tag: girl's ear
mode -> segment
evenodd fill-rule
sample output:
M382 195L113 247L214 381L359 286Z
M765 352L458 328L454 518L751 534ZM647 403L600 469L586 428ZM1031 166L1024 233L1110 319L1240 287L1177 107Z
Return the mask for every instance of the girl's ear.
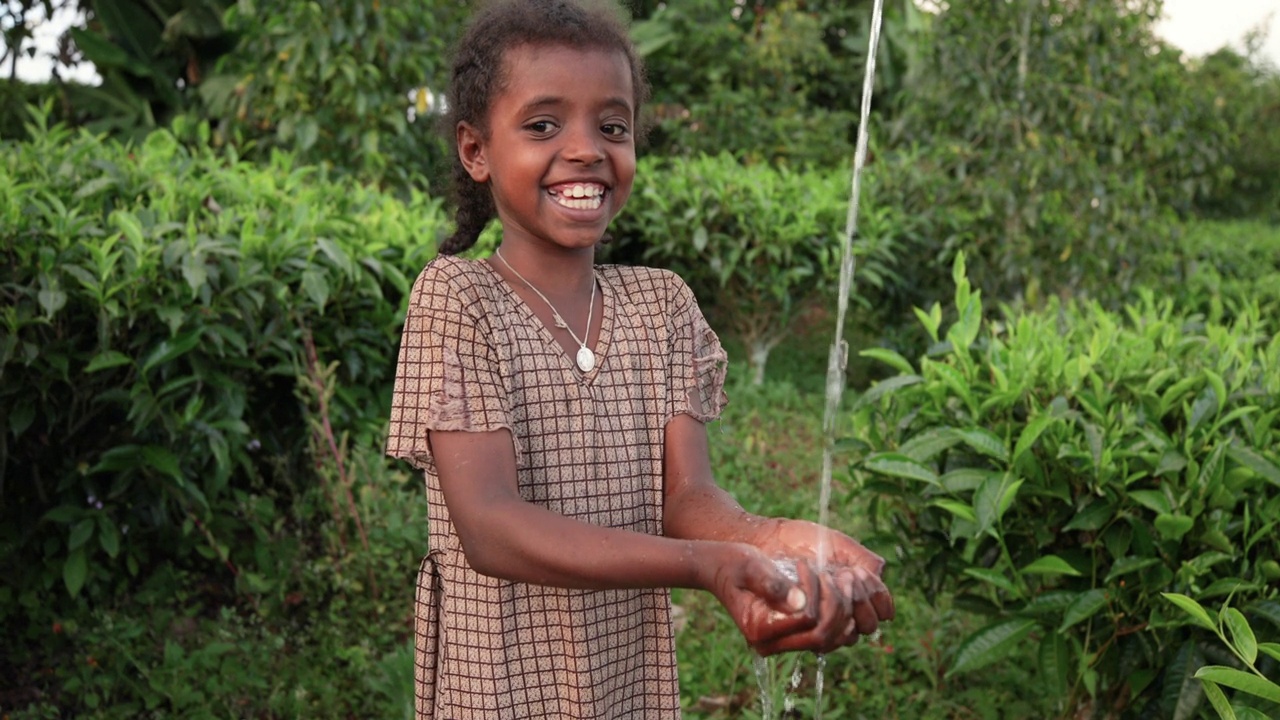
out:
M489 170L482 135L478 129L466 122L458 122L456 130L456 138L459 158L464 168L476 183L486 183L489 177Z

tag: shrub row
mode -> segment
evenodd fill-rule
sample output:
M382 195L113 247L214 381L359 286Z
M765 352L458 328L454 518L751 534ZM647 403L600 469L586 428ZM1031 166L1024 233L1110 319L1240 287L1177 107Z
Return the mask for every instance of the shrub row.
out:
M315 382L330 383L332 427L352 432L360 443L380 444L405 298L412 279L433 251L446 222L438 201L416 193L404 201L295 163L291 155L276 153L261 167L207 149L208 126L191 130L207 142L191 150L161 130L137 145L121 145L44 124L37 113L28 142L5 145L0 165L0 292L4 293L0 345L0 572L11 582L0 592L0 613L35 603L57 584L72 592L108 593L163 558L194 558L196 552L231 567L244 561L239 544L279 521L263 491L285 494L315 483L311 430L302 410Z
M955 647L951 673L980 669L1023 644L1036 642L1042 686L1062 700L1064 717L1088 707L1131 708L1147 717L1192 717L1201 695L1194 673L1208 659L1222 665L1239 665L1202 631L1192 631L1189 618L1159 595L1170 591L1219 604L1228 598L1273 634L1280 626L1280 337L1255 303L1240 305L1228 324L1175 313L1172 301L1149 293L1118 316L1093 303L1051 303L1043 313L1004 313L999 320L983 321L979 293L971 291L961 259L955 266L954 322L944 330L940 305L917 314L935 346L915 363L885 348L865 351L902 373L873 387L858 401L855 476L875 499L871 511L886 542L900 549L906 575L898 582L919 583L991 618L990 624Z

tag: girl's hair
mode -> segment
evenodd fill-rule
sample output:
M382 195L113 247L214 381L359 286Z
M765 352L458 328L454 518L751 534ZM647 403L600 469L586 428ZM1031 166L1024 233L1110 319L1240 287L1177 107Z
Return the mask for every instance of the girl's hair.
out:
M649 94L643 66L630 40L626 24L616 6L600 0L499 0L488 5L472 18L455 49L443 128L450 141L453 159L451 175L457 208L456 231L441 243L438 253L452 255L465 251L472 246L489 221L497 216L490 189L471 178L458 157L456 131L458 123L466 122L488 135L488 111L493 98L505 87L504 58L507 51L518 46L560 45L580 49L618 50L624 53L630 66L636 117Z

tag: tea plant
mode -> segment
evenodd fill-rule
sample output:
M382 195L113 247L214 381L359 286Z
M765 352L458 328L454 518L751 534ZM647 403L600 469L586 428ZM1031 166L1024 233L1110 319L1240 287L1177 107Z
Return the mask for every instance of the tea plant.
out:
M1196 670L1195 677L1201 681L1205 694L1221 720L1235 720L1239 718L1264 720L1267 716L1252 706L1232 706L1220 686L1225 686L1267 702L1270 711L1280 710L1280 685L1268 678L1260 669L1265 657L1271 658L1273 668L1280 659L1280 644L1273 642L1259 643L1252 627L1243 613L1225 603L1219 612L1216 624L1211 618L1207 610L1192 598L1176 593L1162 593L1165 598L1182 609L1195 625L1211 630L1246 670L1219 665L1205 665Z
M614 224L624 250L639 256L637 261L672 269L686 279L718 326L745 345L755 384L762 383L770 352L791 333L801 313L829 301L838 281L837 241L844 227L848 198L848 172L797 171L760 165L744 166L727 154L641 162L637 186L627 208ZM890 278L890 219L888 211L869 212L854 251L859 257L859 286L882 287Z
M378 444L383 431L403 304L412 277L432 254L445 222L438 201L416 193L407 204L350 181L330 180L321 169L298 167L288 154L275 154L263 168L217 156L207 144L208 126L195 129L207 142L190 149L162 130L136 145L123 145L47 123L35 112L27 142L6 144L0 167L0 224L0 478L0 571L11 584L0 599L0 622L15 622L15 604L32 609L59 586L73 596L85 591L99 599L117 592L163 559L213 564L240 578L237 565L257 551L239 541L273 525L272 494L300 495L314 479L307 455L307 425L294 389L308 362L304 338L311 337L326 362L338 362L329 413L363 443Z
M1243 306L1232 325L1219 325L1176 316L1169 301L1148 294L1118 318L1094 304L1049 303L1047 311L983 320L980 294L971 290L961 255L953 268L955 321L944 331L940 306L917 314L935 346L915 364L886 348L864 351L902 373L869 389L854 414L859 436L846 444L858 454L852 466L858 485L875 496L870 511L877 528L902 549L906 573L936 594L955 594L957 605L990 616L990 623L958 644L948 674L953 676L988 666L1012 651L1036 643L1041 685L1059 700L1062 717L1101 708L1152 707L1162 717L1180 716L1195 705L1192 655L1197 651L1156 594L1174 589L1209 598L1234 594L1249 611L1280 619L1276 580L1280 577L1280 471L1274 453L1280 441L1280 341L1254 306Z

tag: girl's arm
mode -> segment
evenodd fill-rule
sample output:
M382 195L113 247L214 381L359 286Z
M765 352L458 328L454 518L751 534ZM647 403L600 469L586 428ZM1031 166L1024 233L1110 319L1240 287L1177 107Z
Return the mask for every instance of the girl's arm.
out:
M821 634L826 623L834 623L845 629L843 645L855 641L858 635L874 633L880 621L892 619L894 610L892 598L880 579L884 560L842 533L807 522L777 518L766 518L747 512L725 491L715 483L711 468L705 425L689 415L679 413L666 425L664 465L665 490L664 531L667 537L748 543L775 557L801 558L816 562L820 535L825 549L825 564L832 569L832 580L844 597L844 607L823 610L815 632ZM827 600L838 594L829 590L823 596Z
M481 574L519 582L582 589L681 587L709 590L727 606L752 646L765 654L800 648L793 636L818 623L818 603L807 600L821 596L816 575L803 573L798 585L787 579L761 551L749 544L726 540L708 541L673 538L599 526L573 519L524 500L519 494L513 441L508 430L485 432L432 431L428 436L444 497L469 565Z

